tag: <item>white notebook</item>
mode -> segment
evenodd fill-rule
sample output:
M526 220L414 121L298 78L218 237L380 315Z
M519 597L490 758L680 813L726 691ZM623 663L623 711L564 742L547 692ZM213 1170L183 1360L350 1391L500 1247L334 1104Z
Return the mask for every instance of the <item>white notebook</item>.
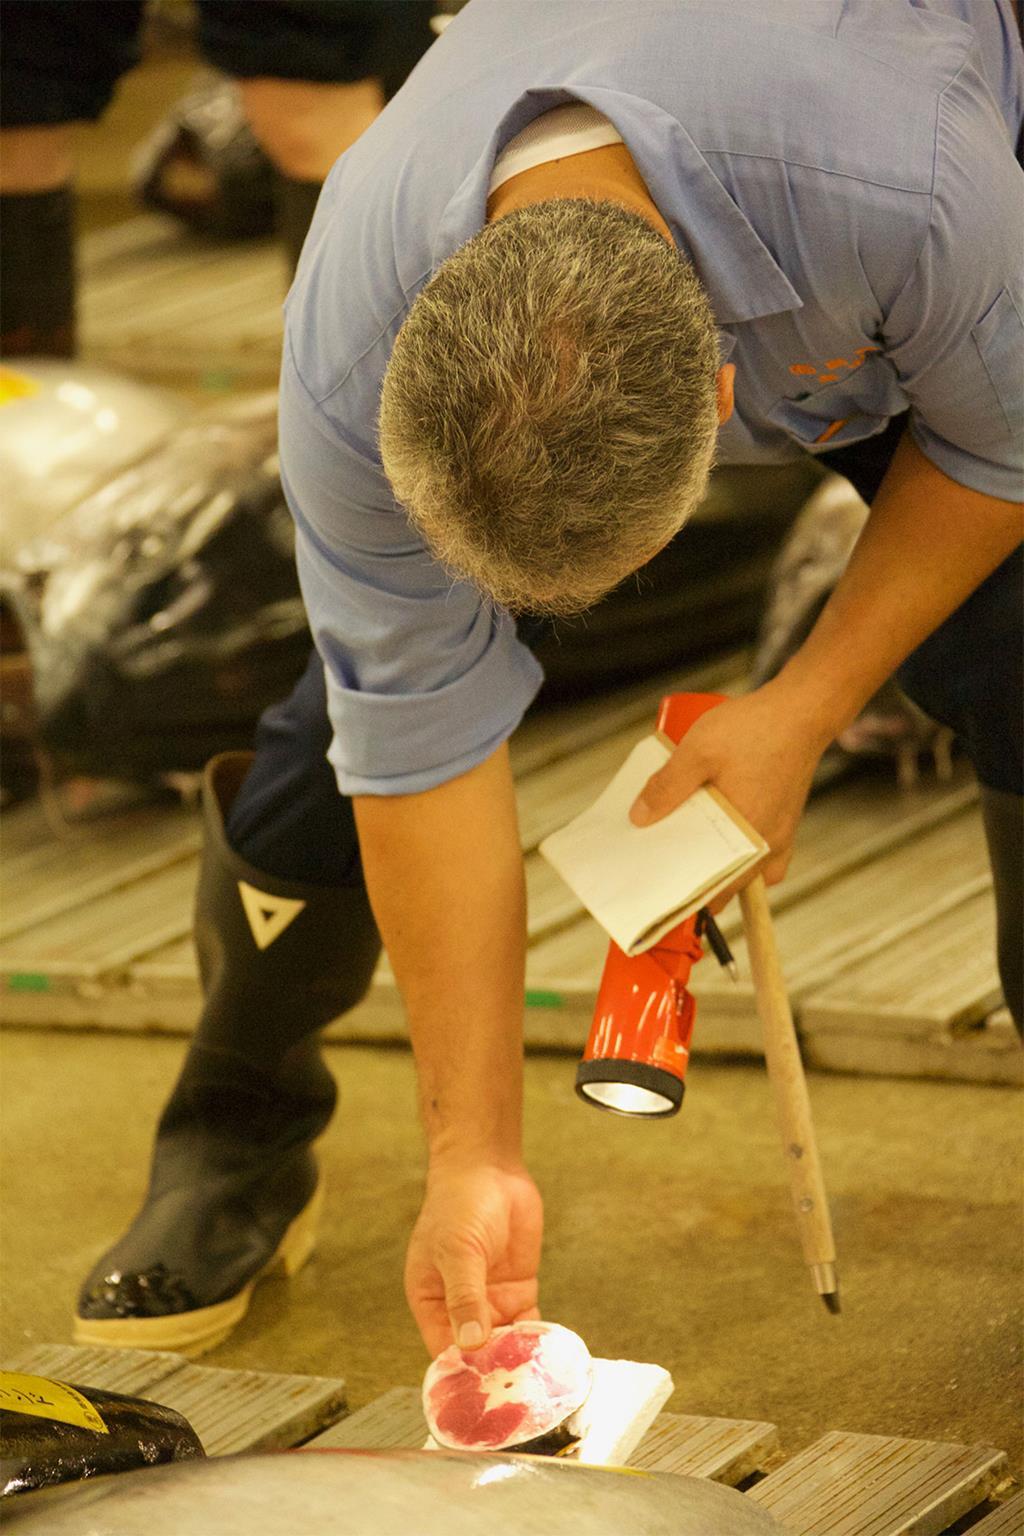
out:
M714 790L700 789L673 812L647 828L634 827L627 812L651 775L665 765L671 750L659 737L652 735L639 742L605 790L591 806L540 844L540 850L590 912L627 955L640 954L728 887L737 878L760 863L769 851L767 845Z

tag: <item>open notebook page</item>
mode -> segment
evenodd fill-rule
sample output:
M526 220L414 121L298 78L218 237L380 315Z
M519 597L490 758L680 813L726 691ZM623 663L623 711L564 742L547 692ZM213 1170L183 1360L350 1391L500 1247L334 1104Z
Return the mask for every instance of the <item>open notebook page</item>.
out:
M627 818L630 807L649 777L666 763L670 750L653 734L639 743L595 803L541 843L540 850L591 913L626 953L641 953L727 886L738 874L760 861L766 846L745 833L706 789L699 790L672 813L650 827L636 828Z

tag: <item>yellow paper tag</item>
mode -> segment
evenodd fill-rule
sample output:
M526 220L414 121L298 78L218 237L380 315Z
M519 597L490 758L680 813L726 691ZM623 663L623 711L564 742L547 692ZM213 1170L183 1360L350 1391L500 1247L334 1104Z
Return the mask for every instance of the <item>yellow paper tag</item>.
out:
M40 1376L0 1371L0 1408L48 1419L84 1428L102 1434L109 1433L107 1426L93 1404L72 1387L60 1382Z
M0 406L9 404L19 399L31 397L39 393L41 386L33 379L6 367L0 367Z

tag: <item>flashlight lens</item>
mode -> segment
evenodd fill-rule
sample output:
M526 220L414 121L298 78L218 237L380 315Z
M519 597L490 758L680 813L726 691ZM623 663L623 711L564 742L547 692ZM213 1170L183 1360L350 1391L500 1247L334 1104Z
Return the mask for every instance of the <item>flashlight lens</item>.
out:
M684 1097L684 1081L675 1074L645 1062L612 1058L599 1059L585 1059L578 1064L576 1078L576 1092L589 1103L613 1113L643 1118L669 1117L677 1112Z
M583 1086L582 1091L586 1097L600 1106L622 1114L643 1116L660 1115L674 1112L676 1105L664 1095L633 1084L612 1082L593 1082Z

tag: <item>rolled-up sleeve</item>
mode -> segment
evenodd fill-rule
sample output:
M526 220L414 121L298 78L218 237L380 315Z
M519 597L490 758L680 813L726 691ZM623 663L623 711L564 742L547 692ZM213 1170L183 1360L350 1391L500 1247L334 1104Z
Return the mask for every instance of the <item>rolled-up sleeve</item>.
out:
M910 432L925 456L954 481L991 496L1013 500L1022 496L1024 467L1024 177L1016 161L1001 115L967 64L942 95L938 107L934 185L928 229L914 267L884 322L885 352L911 402Z
M486 603L468 583L454 582L429 553L394 500L381 467L362 446L348 441L307 392L287 352L279 396L282 482L295 521L298 572L311 629L325 667L329 713L334 736L328 755L344 794L401 795L427 790L478 765L511 734L541 684L542 670L530 651L517 640L514 620Z

